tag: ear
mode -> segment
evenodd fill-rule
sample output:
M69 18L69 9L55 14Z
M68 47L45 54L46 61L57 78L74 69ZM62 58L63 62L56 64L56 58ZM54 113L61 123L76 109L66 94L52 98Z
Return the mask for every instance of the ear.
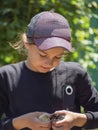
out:
M30 48L30 44L28 42L26 34L24 34L26 33L22 34L21 38L22 36L23 46L26 47L24 48L28 50Z
M27 48L27 51L30 47L30 44L28 43L23 42L25 43L23 43L26 50Z

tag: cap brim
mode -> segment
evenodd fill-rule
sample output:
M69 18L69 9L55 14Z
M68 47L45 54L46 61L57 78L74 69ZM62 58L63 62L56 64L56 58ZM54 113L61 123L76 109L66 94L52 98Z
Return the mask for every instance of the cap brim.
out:
M37 45L39 49L44 50L46 50L57 47L62 47L66 49L70 52L74 51L73 50L71 44L71 43L64 39L57 37L52 37L48 38L42 38L34 39L35 44Z

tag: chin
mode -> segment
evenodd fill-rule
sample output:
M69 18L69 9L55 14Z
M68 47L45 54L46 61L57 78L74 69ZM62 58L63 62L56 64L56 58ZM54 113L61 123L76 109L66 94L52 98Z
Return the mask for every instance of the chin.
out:
M49 72L55 69L53 68L45 70L41 70L38 72L45 73Z
M38 71L41 73L46 73L50 71L51 70L47 71Z

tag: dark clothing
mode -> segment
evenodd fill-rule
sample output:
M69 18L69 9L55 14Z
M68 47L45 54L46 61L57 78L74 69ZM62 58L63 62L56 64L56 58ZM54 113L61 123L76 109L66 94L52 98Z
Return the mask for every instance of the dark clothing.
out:
M1 120L0 125L0 130L15 130L12 125L12 119L23 114L36 111L40 111L45 112L52 113L57 110L67 109L68 110L75 112L80 112L80 106L84 107L85 112L89 111L93 111L87 113L88 119L88 123L84 126L87 128L91 128L98 127L98 112L94 113L94 111L98 111L98 94L96 90L91 84L91 80L89 76L86 72L79 64L72 62L61 62L53 71L45 73L41 73L32 71L26 67L25 62L21 62L19 63L5 66L0 68L0 115L1 117L4 112L6 114L6 118ZM79 130L82 128L75 127L71 129L74 130ZM23 130L29 130L28 128L24 128ZM91 122L92 120L92 126L91 124L90 126Z

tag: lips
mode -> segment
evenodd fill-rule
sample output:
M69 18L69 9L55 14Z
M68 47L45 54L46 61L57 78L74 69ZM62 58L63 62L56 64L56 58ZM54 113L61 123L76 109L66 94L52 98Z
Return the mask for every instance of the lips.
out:
M41 67L43 72L48 72L54 70L55 67L49 68L51 67Z
M48 67L41 66L41 68L45 69L46 70L50 70L52 68Z

